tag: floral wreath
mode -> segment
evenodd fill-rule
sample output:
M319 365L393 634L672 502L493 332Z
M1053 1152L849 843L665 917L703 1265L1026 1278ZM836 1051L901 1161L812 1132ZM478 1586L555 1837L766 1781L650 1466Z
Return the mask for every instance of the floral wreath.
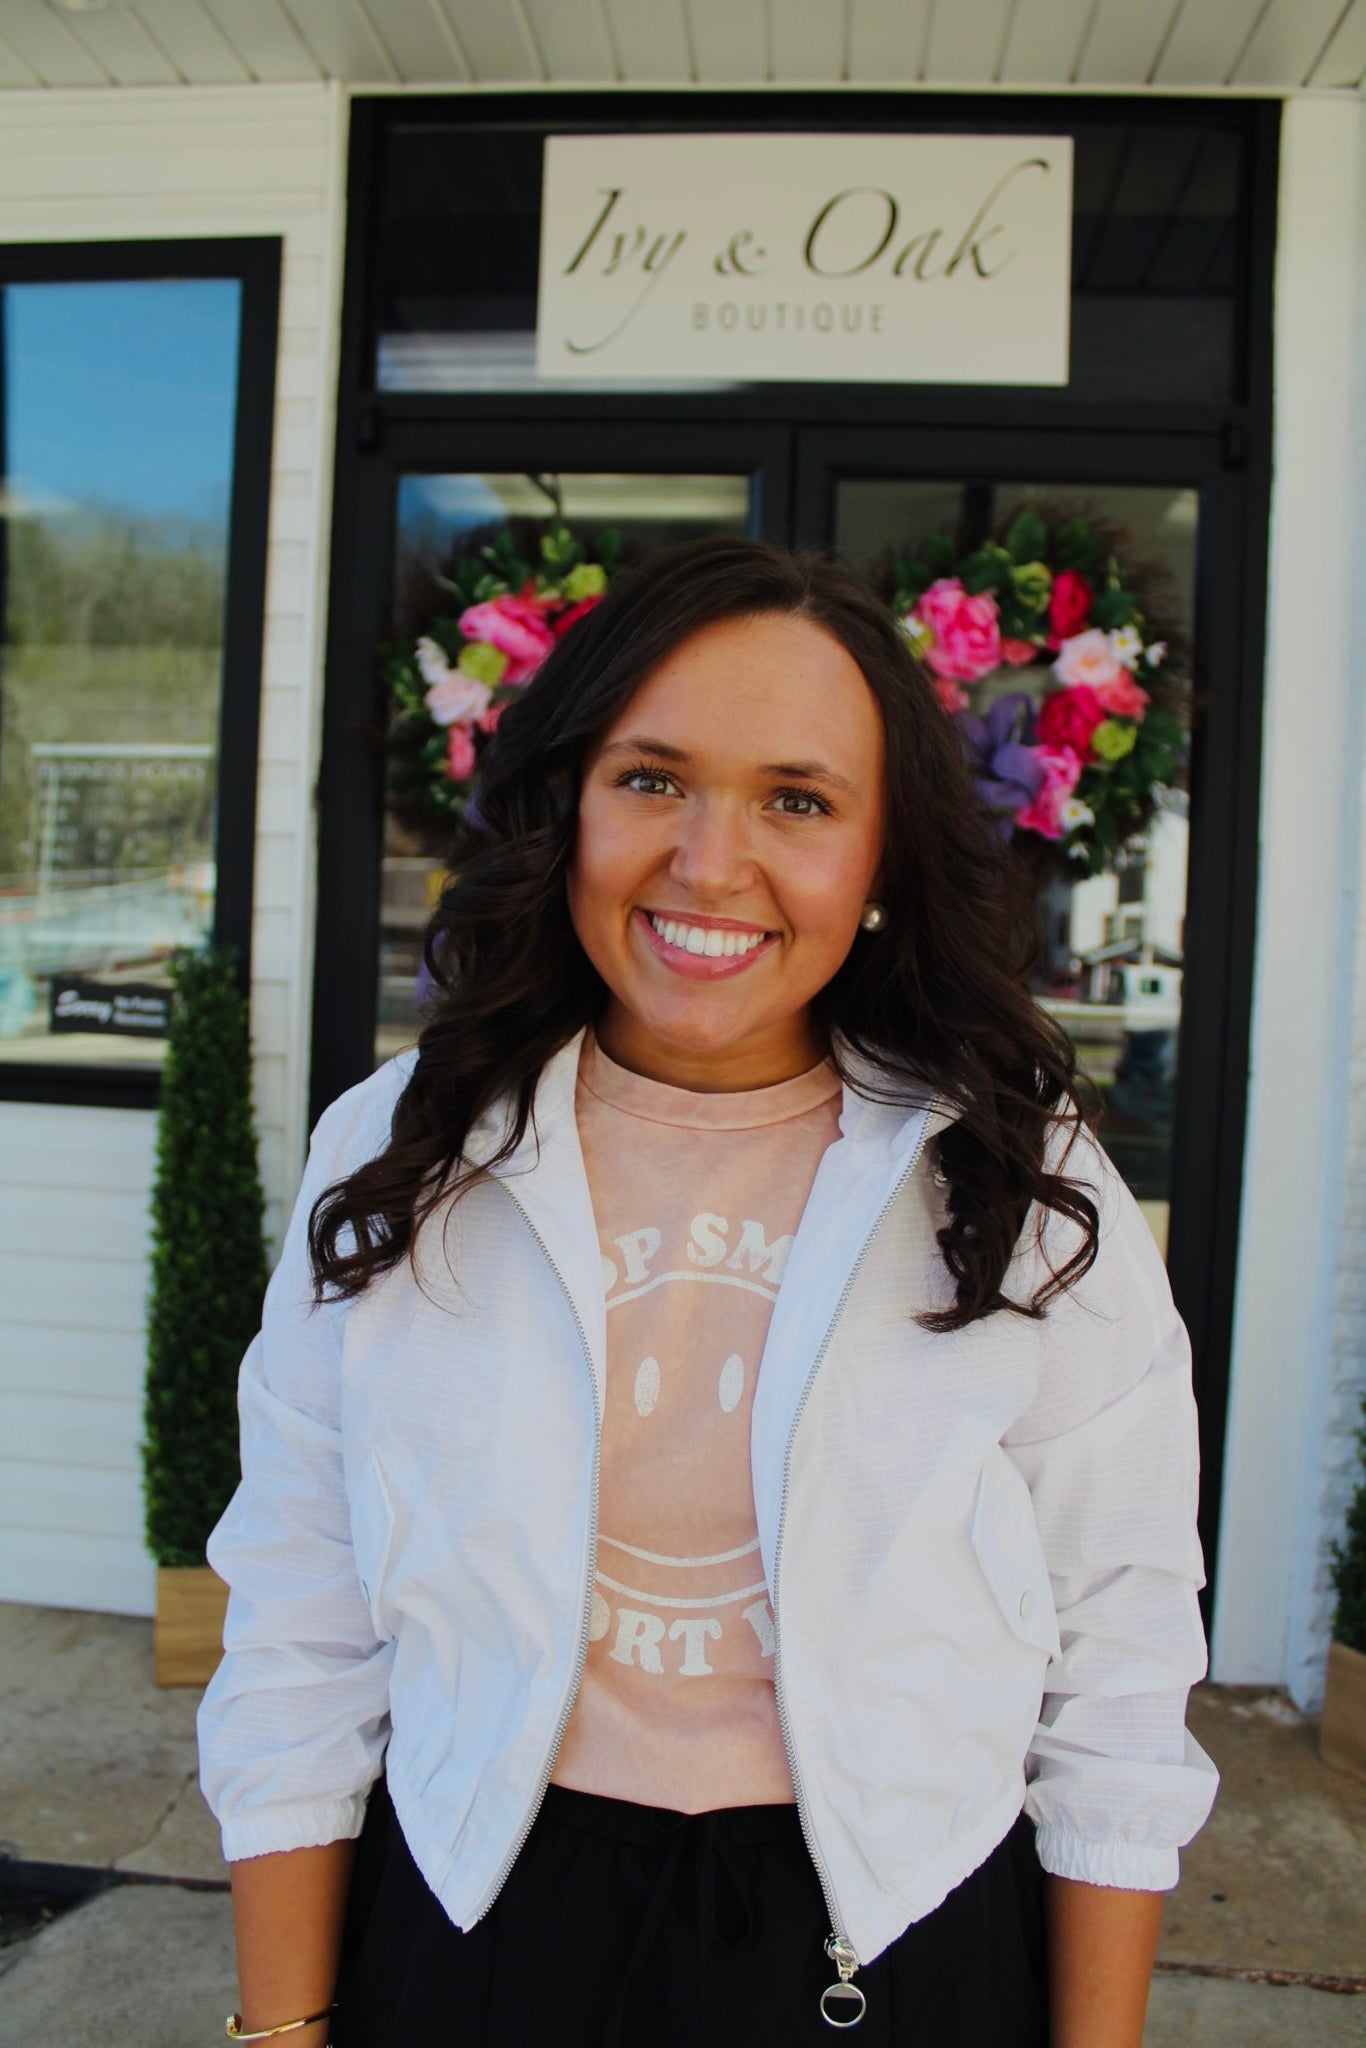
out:
M437 617L421 638L387 649L383 673L390 697L388 797L391 810L404 826L445 839L470 806L481 757L506 705L537 670L558 640L599 602L618 563L619 537L614 530L600 534L591 552L561 523L542 534L535 566L520 556L508 529L472 555L458 558L450 575L435 579L452 600L448 616Z
M1190 683L1167 659L1167 641L1151 637L1141 602L1116 552L1120 537L1085 517L1069 516L1052 525L1027 505L996 536L963 557L945 532L931 533L914 559L896 562L893 610L932 676L941 705L956 726L983 806L1007 839L1064 856L1072 873L1099 874L1127 840L1144 829L1184 770Z

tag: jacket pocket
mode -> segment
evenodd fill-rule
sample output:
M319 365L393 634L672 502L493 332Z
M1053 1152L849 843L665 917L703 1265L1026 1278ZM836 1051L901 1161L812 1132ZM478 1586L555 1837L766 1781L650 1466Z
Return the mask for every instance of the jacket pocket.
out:
M395 1517L388 1487L376 1456L372 1455L365 1461L351 1490L349 1505L356 1573L377 1634L386 1640L390 1633L381 1620L382 1592L388 1573L394 1543Z
M1021 1641L1057 1658L1061 1648L1051 1584L1026 1481L1003 1449L994 1445L983 1468L970 1534L976 1557L1010 1631Z

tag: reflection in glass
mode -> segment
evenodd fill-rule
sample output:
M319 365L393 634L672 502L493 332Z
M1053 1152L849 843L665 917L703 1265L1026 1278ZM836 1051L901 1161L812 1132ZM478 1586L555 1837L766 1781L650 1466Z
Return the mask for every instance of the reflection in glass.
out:
M392 636L402 641L420 635L443 608L440 576L454 555L472 553L503 528L510 528L519 551L528 561L536 558L540 532L562 520L586 543L609 527L621 535L623 563L671 541L747 531L751 523L749 476L632 473L563 473L549 476L508 473L406 474L399 482L392 619ZM375 1051L377 1064L413 1042L420 1028L423 984L420 937L443 881L444 863L386 813L379 943L379 987Z
M1102 1140L1143 1208L1159 1246L1166 1249L1187 895L1188 807L1185 791L1172 789L1145 834L1122 849L1113 871L1079 882L1052 872L1039 884L1038 909L1041 950L1036 983L1038 999L1070 1033L1083 1068L1105 1096ZM1078 511L1124 532L1126 560L1144 565L1144 584L1164 636L1184 646L1192 642L1198 498L1190 489L1146 486L1035 486L1025 482L968 482L880 478L843 480L836 493L836 545L841 553L881 584L889 584L892 559L937 528L956 535L965 552L1027 503L1051 517Z
M240 284L229 279L8 285L4 288L0 543L4 630L0 658L0 1060L154 1064L162 1046L166 957L175 946L201 942L211 929L214 897L213 834L228 517L235 417Z

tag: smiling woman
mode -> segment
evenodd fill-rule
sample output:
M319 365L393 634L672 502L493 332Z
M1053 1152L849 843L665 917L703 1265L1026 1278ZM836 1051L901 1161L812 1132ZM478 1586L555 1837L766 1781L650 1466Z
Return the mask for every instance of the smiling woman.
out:
M868 2015L870 2040L890 2044L898 2012L944 2048L1138 2048L1160 1893L1212 1796L1212 1771L1181 1734L1186 1688L1201 1669L1188 1348L1147 1228L1089 1132L1066 1038L1025 993L1031 922L932 688L888 611L857 575L823 559L724 538L676 547L625 573L561 639L498 722L457 869L427 933L438 997L417 1049L347 1095L324 1118L262 1335L242 1371L243 1483L209 1550L232 1589L225 1660L202 1709L205 1783L233 1862L248 2026L335 2006L334 2048L395 2048L460 2018L471 2043L555 2037L573 2048L665 2037L674 2048L813 2042Z

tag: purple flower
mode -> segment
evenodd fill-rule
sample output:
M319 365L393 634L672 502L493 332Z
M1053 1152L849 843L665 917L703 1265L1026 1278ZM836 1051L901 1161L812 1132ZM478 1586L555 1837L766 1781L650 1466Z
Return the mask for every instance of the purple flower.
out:
M1045 768L1031 742L1035 710L1028 694L1021 692L1004 695L994 702L984 718L966 710L953 716L980 801L1008 836L1014 815L1034 802L1045 779Z

